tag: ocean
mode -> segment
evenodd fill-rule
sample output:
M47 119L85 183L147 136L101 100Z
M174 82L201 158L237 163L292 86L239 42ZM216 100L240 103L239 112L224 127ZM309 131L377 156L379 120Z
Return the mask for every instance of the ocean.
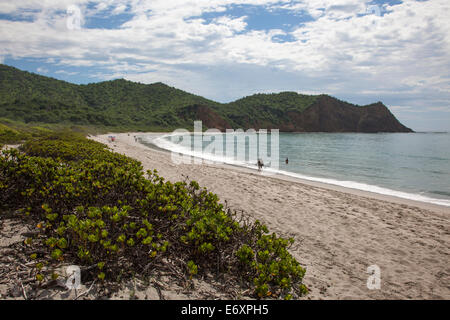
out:
M265 159L263 173L277 173L312 181L320 182L388 195L450 207L450 133L392 133L370 134L348 133L279 133L278 142L273 144L276 148L272 148L272 135L267 135L267 144L259 145L250 139L238 141L239 133L229 136L217 133L204 136L200 144L192 134L170 135L141 137L141 143L155 145L160 148L182 154L219 162L242 166L257 170L257 158ZM245 155L239 158L237 150L245 150ZM227 152L233 148L234 154ZM264 158L264 149L268 159ZM288 164L284 161L288 158ZM216 148L210 147L215 144Z

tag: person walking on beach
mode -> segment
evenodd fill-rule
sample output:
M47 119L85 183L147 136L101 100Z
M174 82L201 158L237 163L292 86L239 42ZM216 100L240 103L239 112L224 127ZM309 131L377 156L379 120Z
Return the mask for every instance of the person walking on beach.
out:
M257 163L258 169L258 171L261 171L264 165L264 164L261 159L258 159Z

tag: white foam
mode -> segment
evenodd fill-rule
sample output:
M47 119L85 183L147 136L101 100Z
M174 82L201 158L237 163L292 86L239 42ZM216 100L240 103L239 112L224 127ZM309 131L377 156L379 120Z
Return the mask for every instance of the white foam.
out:
M430 198L419 194L415 194L399 191L394 190L374 185L370 185L362 183L351 181L341 181L332 179L324 178L320 178L307 176L291 172L280 170L273 170L274 172L285 175L310 181L318 182L340 186L348 188L370 192L384 195L393 196L400 198L422 202L435 204L450 207L450 200ZM267 170L271 170L269 167Z
M450 207L450 200L432 198L418 194L404 192L358 182L350 181L342 181L326 178L312 177L288 171L273 169L269 167L263 171L273 174L279 174L301 179L316 182L324 183L359 190L406 199L416 201L440 205L443 206ZM242 166L251 169L257 170L256 166L247 162L237 161L233 159L212 154L208 154L201 152L196 152L184 146L178 145L166 139L169 137L174 136L174 134L168 134L152 140L145 139L147 143L151 143L162 149L181 154L199 158L213 162Z
M169 137L173 137L179 135L186 135L184 134L172 134L168 135L160 136L155 139L151 140L146 139L146 143L151 143L162 149L164 149L176 153L189 156L203 159L211 162L222 163L241 166L247 166L248 164L243 161L238 161L232 158L228 158L223 156L195 151L188 147L178 144L172 142L166 139Z

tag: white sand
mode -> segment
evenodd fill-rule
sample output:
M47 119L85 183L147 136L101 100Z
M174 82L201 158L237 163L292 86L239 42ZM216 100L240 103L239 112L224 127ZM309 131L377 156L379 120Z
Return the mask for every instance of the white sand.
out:
M176 165L172 162L170 153L155 150L135 142L133 136L143 133L115 134L117 140L113 143L108 142L108 134L90 138L109 145L113 150L141 161L145 169L157 169L160 175L171 181L184 180L183 175L195 180L219 196L222 201L226 200L232 208L244 211L267 224L270 230L286 236L295 236L297 245L290 251L308 269L304 281L310 291L308 298L315 299L450 299L450 208L406 200L279 176L264 176L255 171L223 165L202 164ZM381 271L381 290L369 290L366 285L369 275L366 268L371 265L378 265Z

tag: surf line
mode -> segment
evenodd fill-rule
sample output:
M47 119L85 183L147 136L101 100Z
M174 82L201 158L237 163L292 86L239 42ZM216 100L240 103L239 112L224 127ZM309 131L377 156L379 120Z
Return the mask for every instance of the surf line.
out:
M158 147L171 151L171 159L174 164L202 164L209 161L241 165L248 163L256 164L257 160L261 160L265 165L275 169L279 168L279 129L270 129L270 134L267 129L249 129L245 131L242 129L226 129L225 134L218 129L210 128L203 132L202 121L194 121L194 132L192 133L186 129L177 129L170 134L153 140Z

